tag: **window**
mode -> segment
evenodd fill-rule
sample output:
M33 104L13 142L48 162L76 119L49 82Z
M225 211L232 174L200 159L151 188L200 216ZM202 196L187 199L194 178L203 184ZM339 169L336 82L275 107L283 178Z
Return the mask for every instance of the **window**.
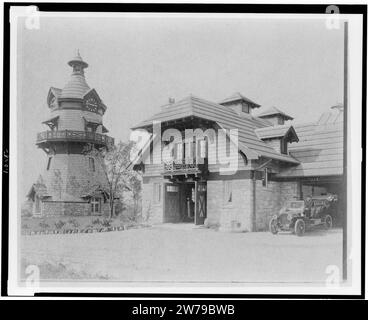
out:
M161 202L161 184L159 183L154 183L153 188L154 186L153 195L154 199L154 203L156 203L157 204Z
M207 157L207 141L205 140L200 140L199 143L200 152L199 153L200 158L204 159L205 158Z
M230 180L226 181L223 181L223 188L224 200L224 204L228 204L232 203L232 197L233 199L232 190L232 181Z
M85 130L88 132L96 132L98 127L98 124L90 123L88 122L85 126Z
M245 103L243 103L242 106L242 112L247 113L249 113L249 105Z
M47 166L47 170L49 170L50 169L52 157L49 157L48 160Z
M99 198L92 197L90 202L91 204L91 212L94 213L100 213L101 211L101 199Z
M287 145L288 144L286 139L284 138L280 140L280 150L282 154L288 154Z
M166 192L177 192L179 191L179 187L175 185L168 185L166 190L168 191Z
M183 160L183 145L182 143L178 143L175 145L176 155L175 160L180 163L180 160Z
M35 198L35 208L34 212L36 213L40 213L41 203L41 201L38 195L36 195Z
M262 173L262 185L267 188L268 184L268 168L265 168Z
M95 172L95 165L94 158L89 157L89 169L94 172Z

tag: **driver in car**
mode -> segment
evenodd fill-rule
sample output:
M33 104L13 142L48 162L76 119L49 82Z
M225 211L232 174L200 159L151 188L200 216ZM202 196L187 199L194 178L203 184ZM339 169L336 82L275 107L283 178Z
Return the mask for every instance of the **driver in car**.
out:
M307 196L305 200L305 213L306 217L311 218L312 204L313 204L312 199L310 196Z

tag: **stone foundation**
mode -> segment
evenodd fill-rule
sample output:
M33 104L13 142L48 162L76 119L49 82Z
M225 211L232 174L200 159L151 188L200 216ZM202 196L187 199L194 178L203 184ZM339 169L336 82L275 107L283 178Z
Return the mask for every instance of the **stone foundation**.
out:
M151 224L158 224L164 222L164 179L159 177L155 178L150 178L149 181L142 183L142 216L143 220ZM155 182L159 184L161 189L161 196L160 201L155 201L154 196L154 186Z
M267 187L262 185L262 180L242 179L227 180L232 182L232 203L224 203L224 180L207 180L207 217L204 224L209 227L214 226L219 226L220 231L240 232L263 231L267 231L270 218L280 210L287 200L291 200L300 199L298 181L281 182L277 181L268 181ZM164 222L164 183L166 182L162 177L148 178L142 185L142 214L144 219L151 224L158 224ZM155 201L154 196L154 183L159 183L161 187L161 198L159 202ZM255 200L253 189L254 183L256 189ZM255 216L253 216L254 212L255 205Z

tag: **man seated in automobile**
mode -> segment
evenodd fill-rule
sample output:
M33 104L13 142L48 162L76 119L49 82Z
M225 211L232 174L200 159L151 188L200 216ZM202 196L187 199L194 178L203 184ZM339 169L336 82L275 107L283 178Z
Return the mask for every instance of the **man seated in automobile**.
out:
M313 202L311 197L309 196L307 196L305 200L305 216L309 218L311 218L312 214L312 208Z

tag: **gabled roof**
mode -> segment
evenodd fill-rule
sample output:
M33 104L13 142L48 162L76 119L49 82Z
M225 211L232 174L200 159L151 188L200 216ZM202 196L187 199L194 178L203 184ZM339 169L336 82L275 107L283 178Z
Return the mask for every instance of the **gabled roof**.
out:
M221 104L225 104L240 101L244 101L249 103L253 105L253 107L260 107L260 105L251 100L240 93L238 91L231 96L225 99L218 103Z
M343 175L343 142L344 138L343 127L343 113L331 111L323 114L318 122L314 123L294 125L300 141L296 144L291 144L289 147L290 154L301 162L298 166L286 169L277 174L278 177L307 177L318 176Z
M54 97L59 98L61 94L62 90L58 88L52 87L50 87L50 88L47 95L47 105L51 104L50 103L50 99L51 101L52 96L56 96Z
M259 138L263 140L266 139L279 138L288 137L289 141L291 142L295 142L299 141L299 139L297 135L293 126L287 125L280 125L276 126L272 126L261 128L254 129Z
M81 194L81 198L87 198L102 194L106 200L107 199L109 198L109 193L105 187L99 185L95 185L86 189L82 195Z
M59 118L59 116L54 116L50 117L43 121L42 124L46 124L56 122Z
M266 110L258 115L256 115L260 118L267 117L274 115L280 115L286 120L293 120L294 118L288 115L279 109L275 107L271 107Z
M269 146L256 135L255 130L257 128L266 126L259 119L250 115L247 117L241 117L235 112L231 108L193 96L188 97L179 101L164 109L147 120L140 123L131 129L137 129L152 126L153 121L159 121L163 122L190 117L194 117L211 121L226 129L238 129L239 141L239 149L250 159L258 159L260 156L297 164L300 162L288 155L281 154Z
M34 195L36 194L40 197L42 198L46 197L50 197L50 196L47 191L47 188L45 184L41 175L38 178L37 182L33 184L29 191L27 195L27 198L32 199L34 199Z
M62 91L63 90L58 88L52 87L50 87L49 92L53 93L56 97L59 97Z

